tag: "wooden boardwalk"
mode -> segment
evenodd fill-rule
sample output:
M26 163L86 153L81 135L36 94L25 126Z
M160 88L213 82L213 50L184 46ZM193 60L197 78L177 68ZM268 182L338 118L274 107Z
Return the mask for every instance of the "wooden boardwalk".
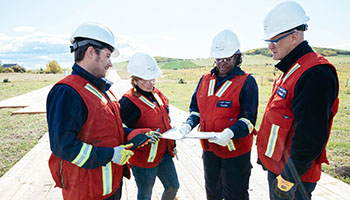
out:
M54 188L54 183L51 177L48 166L48 159L50 154L48 134L45 134L40 140L38 144L29 152L4 175L0 179L0 200L58 200L62 199L61 190L58 188ZM182 200L200 200L207 199L205 195L203 166L201 156L202 152L199 140L188 139L177 141L178 159L174 159L180 183L180 188L177 195L177 199ZM313 194L313 199L318 200L341 200L350 199L350 185L344 183L325 174L323 174ZM266 174L256 163L256 147L253 146L251 161L253 165L249 188L250 199L255 200L268 200L268 190ZM137 199L137 190L135 182L132 177L130 180L124 179L122 200L133 200ZM172 106L170 108L172 125L178 125L186 119L189 114ZM161 199L161 195L163 191L160 181L157 179L153 192L152 199ZM129 81L120 81L117 82L123 93L129 86ZM41 104L45 104L45 101Z

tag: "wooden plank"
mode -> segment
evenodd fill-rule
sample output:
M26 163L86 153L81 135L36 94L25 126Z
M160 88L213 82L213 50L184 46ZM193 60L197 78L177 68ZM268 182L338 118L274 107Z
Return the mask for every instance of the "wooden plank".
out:
M35 104L37 102L44 102L44 106L46 101L47 95L48 93L53 86L54 85L50 85L37 90L36 90L8 99L1 101L0 102L0 108L10 108L27 107L27 106Z

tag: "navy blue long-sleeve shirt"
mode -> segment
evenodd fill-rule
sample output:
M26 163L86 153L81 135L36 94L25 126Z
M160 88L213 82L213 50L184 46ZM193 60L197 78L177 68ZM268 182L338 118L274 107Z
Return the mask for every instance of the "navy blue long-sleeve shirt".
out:
M258 87L255 80L253 76L249 75L245 81L240 92L239 99L240 107L240 112L236 119L244 118L248 119L252 123L254 127L256 122L257 117L258 103ZM189 125L193 128L198 125L200 121L200 116L193 113L200 113L197 102L197 91L200 84L202 80L202 76L192 97L189 110L191 114L186 121ZM214 93L221 87L222 83L223 84L228 80L235 77L237 75L243 75L244 73L240 67L236 66L229 74L228 76L224 77L219 77L214 67L210 72L215 74L216 82ZM234 133L234 137L235 139L244 137L250 134L248 127L246 123L238 119L230 128Z
M136 123L139 119L141 115L141 112L139 108L128 98L124 96L119 100L120 108L120 112L121 118L123 122L127 127L131 129L135 129L135 125ZM159 106L152 92L148 92L144 91L137 86L136 87L137 92L138 92L144 96L153 103ZM168 113L169 115L169 107L166 108Z
M310 169L312 165L312 161L319 157L328 140L329 121L333 105L338 94L338 79L332 67L328 65L317 65L304 72L295 85L294 96L292 102L292 110L294 117L294 126L295 134L292 136L290 156L282 172L282 176L287 179L294 182L293 173L290 168L293 164L299 176L302 176L306 171ZM275 66L285 74L297 60L306 54L313 51L306 41L305 41L300 44Z
M52 89L48 95L46 109L47 107L47 118L50 141L50 147L53 154L61 158L70 162L74 160L79 153L83 144L81 140L77 139L77 136L88 117L88 111L87 107L77 91L76 91L71 87L65 84L57 84ZM89 159L86 162L82 167L84 168L91 169L106 165L112 159L114 152L113 148L107 147L97 147L93 146ZM88 81L107 97L106 93L113 83L103 78L97 78L76 64L74 64L72 74L80 76Z

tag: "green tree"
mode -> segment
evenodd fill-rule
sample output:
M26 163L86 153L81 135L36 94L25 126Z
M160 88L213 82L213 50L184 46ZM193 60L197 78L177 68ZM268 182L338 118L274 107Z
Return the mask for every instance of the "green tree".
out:
M48 73L54 73L54 74L58 73L62 73L63 71L60 65L54 60L50 61L46 66L46 68L45 72Z

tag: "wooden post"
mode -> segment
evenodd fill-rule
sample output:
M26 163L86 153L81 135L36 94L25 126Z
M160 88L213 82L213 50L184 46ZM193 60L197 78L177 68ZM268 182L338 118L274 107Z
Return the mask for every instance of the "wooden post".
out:
M261 86L263 86L263 76L261 76Z

